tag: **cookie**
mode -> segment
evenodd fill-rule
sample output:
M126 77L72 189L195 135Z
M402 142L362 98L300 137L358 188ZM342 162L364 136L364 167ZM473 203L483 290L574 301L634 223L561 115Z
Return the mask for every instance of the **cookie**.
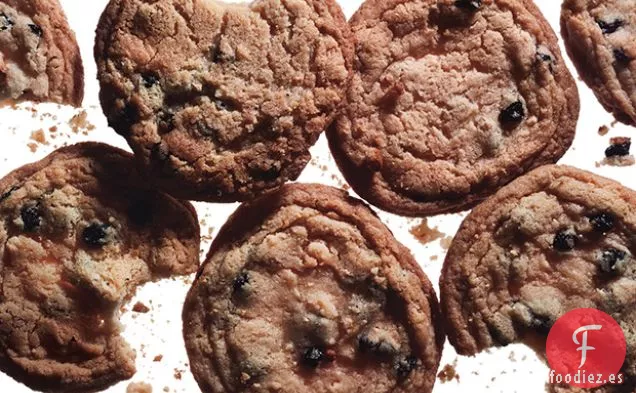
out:
M623 328L627 342L627 358L622 371L625 375L626 386L600 391L613 392L632 392L636 384L636 284L636 193L615 182L581 170L565 166L544 166L518 179L476 208L463 223L450 248L444 266L440 285L442 313L445 317L449 340L461 355L474 355L489 348L521 342L543 349L547 335L557 319L569 311L580 308L595 308L610 314Z
M592 89L602 105L620 121L630 125L636 125L636 69L636 23L636 5L633 1L619 0L565 0L562 5L561 24L561 31L568 53L585 83Z
M184 334L192 371L203 393L247 392L316 393L340 393L359 392L380 393L431 392L439 363L444 336L441 328L436 296L428 280L406 248L400 244L366 205L341 190L319 185L292 184L253 202L242 205L221 230L187 297L183 312Z
M332 120L344 97L351 73L353 53L352 37L341 10L334 0L258 0L250 4L239 5L207 0L111 0L99 22L95 52L101 89L101 103L111 126L128 140L149 177L160 188L185 199L224 202L249 200L298 177L310 159L309 149Z
M0 105L14 103L26 100L81 106L84 92L84 72L79 49L73 32L69 26L61 5L57 0L0 0Z
M135 373L135 353L120 335L121 329L118 319L123 304L130 299L139 285L151 281L195 272L198 266L199 228L195 211L191 205L160 193L140 188L144 180L130 170L133 159L130 154L104 144L88 143L60 149L41 161L16 170L0 181L0 370L31 388L51 392L94 391L130 377Z
M441 0L367 0L351 19L350 24L357 40L354 75L348 94L348 105L328 132L331 149L342 172L355 191L369 202L384 210L406 216L421 216L460 211L474 205L520 175L537 166L557 161L571 145L579 113L578 91L561 55L554 32L531 0L493 0L473 1Z

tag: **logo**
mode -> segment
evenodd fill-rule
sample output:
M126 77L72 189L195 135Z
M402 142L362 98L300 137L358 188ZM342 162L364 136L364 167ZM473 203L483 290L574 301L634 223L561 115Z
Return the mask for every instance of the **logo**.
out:
M596 309L577 309L566 314L555 323L550 332L546 344L546 353L551 370L550 375L550 383L559 384L567 384L581 388L594 388L610 384L623 384L624 376L619 372L626 358L626 342L622 328L611 316Z

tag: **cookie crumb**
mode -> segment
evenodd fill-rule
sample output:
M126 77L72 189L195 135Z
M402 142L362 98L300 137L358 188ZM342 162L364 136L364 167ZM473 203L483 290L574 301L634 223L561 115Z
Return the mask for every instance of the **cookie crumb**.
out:
M28 143L27 145L31 152L33 153L37 152L38 146L36 143Z
M437 227L431 228L429 227L427 218L423 218L419 224L415 226L410 229L410 233L422 244L427 244L439 239L441 239L446 235L439 231Z
M132 307L133 312L140 313L148 313L150 310L150 308L143 303L139 301Z
M610 139L610 145L605 152L605 157L603 161L601 161L599 166L602 165L620 167L633 166L636 162L634 155L630 154L631 142L631 138L627 137L616 137Z
M78 133L83 130L86 134L86 131L91 131L95 129L95 126L88 121L88 115L86 111L82 109L78 114L74 115L68 123L74 133Z
M161 355L158 355L153 358L153 362L161 362L163 358L163 355L159 354Z
M443 238L440 243L441 245L444 250L448 250L452 244L453 238L452 236L447 236Z
M48 145L45 134L43 129L39 129L37 130L32 132L31 135L30 139L40 144L44 145Z
M132 383L131 383L127 386L126 393L152 393L152 386L144 382L134 382Z
M603 124L600 128L599 126L598 133L599 135L604 136L608 134L610 129L608 126L604 125Z
M182 371L178 369L174 369L174 378L177 380L181 380L182 378Z
M452 364L446 364L438 374L437 376L439 380L440 380L442 384L455 380L459 382L460 381L460 377L457 373L456 369L456 365L457 361Z

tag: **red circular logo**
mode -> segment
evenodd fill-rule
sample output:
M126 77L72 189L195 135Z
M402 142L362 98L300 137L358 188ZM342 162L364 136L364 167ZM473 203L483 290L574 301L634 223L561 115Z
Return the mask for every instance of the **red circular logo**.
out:
M557 321L549 333L546 344L546 351L548 362L552 370L550 376L550 383L567 384L581 388L594 388L609 384L623 384L623 376L619 372L624 363L626 356L626 342L623 331L617 322L610 315L595 309L577 309L566 314Z

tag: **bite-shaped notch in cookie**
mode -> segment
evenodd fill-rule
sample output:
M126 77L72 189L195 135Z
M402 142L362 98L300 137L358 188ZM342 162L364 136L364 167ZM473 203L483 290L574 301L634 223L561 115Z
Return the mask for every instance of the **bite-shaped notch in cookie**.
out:
M627 357L622 370L626 382L624 386L609 387L598 392L609 393L631 392L636 386L636 241L636 193L615 182L581 170L564 166L544 166L518 179L476 208L463 223L451 246L444 265L441 281L441 303L449 340L461 355L474 355L486 349L520 342L527 343L542 352L548 334L556 321L567 312L581 308L596 308L612 316L623 328L627 344ZM563 386L558 391L569 391Z
M118 317L123 304L131 298L139 285L163 278L194 273L198 268L199 228L196 213L191 205L158 192L140 188L145 181L131 169L134 159L132 155L107 145L88 143L60 149L41 161L18 169L0 181L0 367L1 371L34 389L53 392L98 391L135 373L135 354L122 337Z
M557 161L571 145L579 113L578 91L561 55L556 36L546 20L531 0L367 0L349 21L356 39L353 79L347 94L347 104L327 133L332 153L347 180L359 195L381 209L407 216L421 216L460 211L471 207L520 175L536 167Z
M80 106L82 102L84 91L84 77L82 61L74 33L69 26L61 5L57 0L0 0L0 105L29 100L39 102L50 102Z
M636 125L636 64L636 3L631 1L617 0L565 0L562 5L561 30L567 50L581 77L593 91L603 106L620 121L630 125Z
M112 128L125 137L137 155L140 163L157 185L173 195L186 199L225 202L250 200L297 178L311 158L309 149L333 120L336 109L344 102L346 88L351 76L353 45L351 32L336 0L256 0L250 4L237 5L215 0L111 0L103 14L98 27L95 54L101 86L101 103Z
M435 294L430 283L410 254L392 235L365 204L348 196L344 191L321 185L292 184L284 186L278 191L241 206L221 230L187 297L183 312L184 334L192 371L202 391L206 393L253 392L321 393L362 391L376 393L430 392L434 384L444 338Z

